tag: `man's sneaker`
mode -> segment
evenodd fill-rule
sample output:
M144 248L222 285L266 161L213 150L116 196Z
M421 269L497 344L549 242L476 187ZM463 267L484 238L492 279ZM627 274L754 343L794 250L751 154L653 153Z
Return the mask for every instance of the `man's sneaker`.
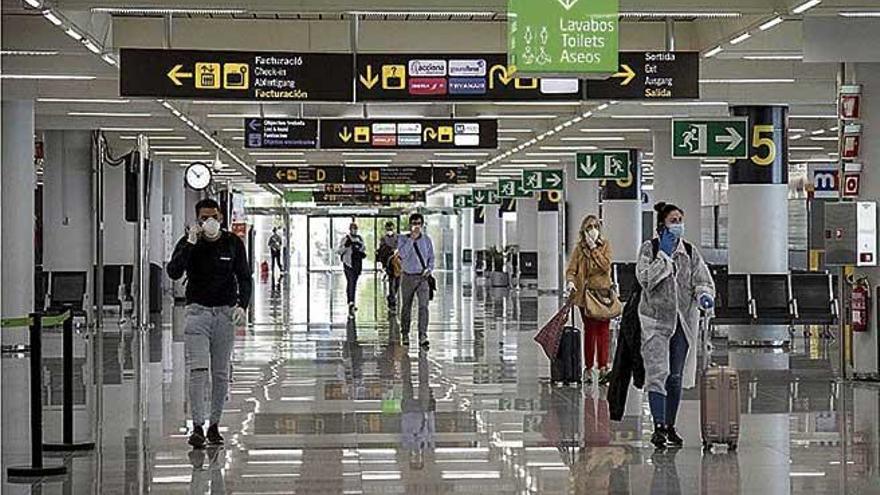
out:
M210 425L207 431L207 439L210 444L215 445L221 445L224 443L224 439L220 433L218 424L215 423Z
M428 349L430 346L429 340L425 337L420 339L420 347L424 349Z
M667 438L667 443L671 446L677 448L682 448L684 440L677 434L677 432L673 426L666 427L665 433Z
M404 346L408 346L410 345L410 341L409 334L407 333L403 333L401 337L401 344Z
M659 450L663 450L667 448L667 440L666 431L665 427L657 425L659 426L655 426L655 430L651 438L651 443Z
M197 425L193 427L193 431L189 438L188 443L193 447L197 449L201 449L205 447L206 440L202 425Z
M604 386L608 384L610 382L611 376L611 372L608 370L601 370L600 369L598 382L600 386Z

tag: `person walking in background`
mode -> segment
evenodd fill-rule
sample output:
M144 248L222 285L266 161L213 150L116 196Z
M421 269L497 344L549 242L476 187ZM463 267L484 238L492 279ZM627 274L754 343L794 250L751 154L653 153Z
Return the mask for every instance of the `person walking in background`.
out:
M432 273L435 265L434 247L431 239L424 231L424 215L415 212L409 217L410 229L410 235L399 235L397 247L401 262L403 272L400 285L402 302L401 319L401 332L403 345L409 345L409 334L411 323L412 304L415 297L418 301L418 326L419 342L421 347L427 349L429 345L427 333L429 313L428 304L436 288Z
M566 272L567 287L565 292L574 305L579 308L584 325L584 360L583 383L591 385L593 378L593 364L595 356L599 374L599 384L605 385L609 377L608 363L609 347L609 316L601 304L603 298L617 298L612 289L613 284L611 273L612 250L609 241L602 235L600 220L594 215L588 215L583 219L579 233L579 240L569 260Z
M284 268L281 260L281 256L283 245L282 237L277 233L277 227L272 228L272 234L269 238L268 245L271 255L271 267L274 273L276 263L280 272L284 272Z
M642 330L642 355L644 362L649 404L654 423L654 433L650 441L660 450L668 446L681 447L684 441L677 433L675 425L683 388L695 387L699 336L699 308L708 310L714 307L715 287L711 274L699 251L684 239L684 211L674 205L661 202L654 206L657 216L656 238L641 245L635 273L643 291L639 305L639 318Z
M234 340L234 326L244 325L252 288L252 275L244 244L239 237L220 228L222 218L218 204L213 199L203 199L196 204L197 223L189 227L187 235L178 242L166 270L170 278L176 281L186 274L185 362L189 374L188 389L194 429L188 443L196 448L204 448L206 441L213 445L222 444L224 440L218 429L226 399L230 377L230 363ZM209 396L211 405L207 437L202 429L205 418L205 401ZM208 394L209 368L211 389Z
M363 260L366 256L365 244L363 239L358 233L358 225L353 220L349 227L349 233L342 238L337 249L337 254L341 257L347 284L346 291L349 313L349 317L354 317L357 308L355 304L356 300L357 286L357 282L362 270Z
M387 221L385 224L385 235L380 241L380 245L377 251L376 258L378 262L382 264L385 271L388 284L387 295L387 300L388 310L392 312L396 311L402 269L400 259L397 253L398 235L393 221Z

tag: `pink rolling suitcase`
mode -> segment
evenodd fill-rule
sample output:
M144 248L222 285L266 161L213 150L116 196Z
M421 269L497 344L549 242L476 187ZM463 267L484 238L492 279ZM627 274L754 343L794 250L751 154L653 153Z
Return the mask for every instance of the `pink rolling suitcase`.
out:
M727 444L730 450L736 450L738 442L740 427L740 392L738 371L728 366L717 366L711 365L711 349L708 342L704 340L705 344L704 368L700 382L701 392L701 423L702 439L704 448L709 448L715 444ZM702 317L701 322L701 328L704 338L709 336L709 317Z

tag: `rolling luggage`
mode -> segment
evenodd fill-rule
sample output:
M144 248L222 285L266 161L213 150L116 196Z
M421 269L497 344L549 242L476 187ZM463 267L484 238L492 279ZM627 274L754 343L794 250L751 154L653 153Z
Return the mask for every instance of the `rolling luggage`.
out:
M581 383L581 375L582 371L581 358L581 330L574 326L574 311L572 307L569 323L563 328L556 356L551 362L551 382L564 384Z
M707 342L705 347L704 368L700 382L701 392L701 423L702 439L704 448L709 448L715 444L727 444L730 450L735 450L738 444L740 425L740 392L738 371L728 366L711 366L711 349ZM705 337L708 327L708 318L701 318L702 331Z

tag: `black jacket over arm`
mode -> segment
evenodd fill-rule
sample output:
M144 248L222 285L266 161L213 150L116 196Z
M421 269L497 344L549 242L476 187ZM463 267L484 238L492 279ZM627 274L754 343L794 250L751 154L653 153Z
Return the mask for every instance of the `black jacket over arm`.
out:
M610 412L610 418L615 421L621 421L624 412L631 379L634 386L640 389L644 386L645 376L645 370L641 352L641 327L638 312L638 307L641 294L640 288L636 285L625 305L621 321L618 342L613 364L612 375L609 384L607 396Z

